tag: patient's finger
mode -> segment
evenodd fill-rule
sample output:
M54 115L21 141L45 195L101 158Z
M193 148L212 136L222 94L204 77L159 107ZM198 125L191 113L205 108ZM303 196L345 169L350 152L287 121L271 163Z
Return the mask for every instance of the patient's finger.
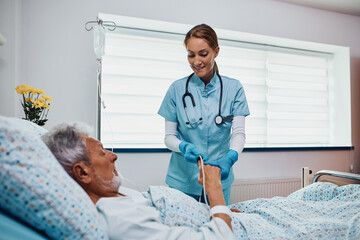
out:
M203 184L203 180L202 167L201 160L198 160L199 169L199 173L198 182L202 187Z
M243 213L243 212L237 209L231 208L231 210L230 208L231 212L242 213Z

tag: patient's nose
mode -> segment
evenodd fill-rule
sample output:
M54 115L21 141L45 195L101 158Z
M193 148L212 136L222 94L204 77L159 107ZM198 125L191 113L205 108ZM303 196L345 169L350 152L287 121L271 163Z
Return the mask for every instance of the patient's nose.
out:
M111 158L114 163L117 159L117 154L116 154L112 152L110 152L111 154Z

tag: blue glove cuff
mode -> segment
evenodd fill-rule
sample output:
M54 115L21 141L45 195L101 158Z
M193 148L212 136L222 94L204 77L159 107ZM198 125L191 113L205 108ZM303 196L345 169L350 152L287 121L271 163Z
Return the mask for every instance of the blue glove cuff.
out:
M190 144L187 142L183 141L179 144L179 148L181 152L185 154L186 150L186 147Z
M238 155L237 151L236 151L232 149L231 149L227 152L226 157L227 157L232 160L232 166L238 159Z

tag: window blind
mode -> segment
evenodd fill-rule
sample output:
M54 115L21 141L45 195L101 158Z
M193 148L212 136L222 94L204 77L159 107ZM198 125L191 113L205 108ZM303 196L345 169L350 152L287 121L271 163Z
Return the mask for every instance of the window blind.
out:
M333 90L329 85L329 81L334 77L332 61L334 54L263 44L244 42L229 38L223 38L219 37L220 53L216 60L221 74L240 80L245 90L251 114L246 119L246 147L281 147L330 146L335 137L334 128L339 127L331 117L334 113L330 98L334 94ZM158 31L140 28L119 27L113 32L106 32L105 37L105 54L102 60L102 97L107 108L101 110L101 140L106 148L166 148L164 144L164 120L157 112L169 86L175 80L187 76L192 72L186 58L187 53L183 43L184 35L171 29L167 31Z
M182 43L182 35L141 30L119 28L113 33L107 33L105 40L105 54L102 61L102 97L105 102L106 108L102 110L101 117L101 139L106 147L123 148L166 148L163 142L164 136L164 119L156 114L171 82L190 72L188 65L184 56L186 53Z

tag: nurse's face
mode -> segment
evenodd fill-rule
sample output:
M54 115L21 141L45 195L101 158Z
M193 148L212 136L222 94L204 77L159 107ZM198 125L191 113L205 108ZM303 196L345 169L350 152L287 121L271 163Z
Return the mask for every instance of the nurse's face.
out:
M211 48L207 42L207 41L201 38L192 37L187 41L188 61L190 66L194 72L205 84L209 83L214 74L213 68L215 60L219 52L219 48L218 46L214 49Z

